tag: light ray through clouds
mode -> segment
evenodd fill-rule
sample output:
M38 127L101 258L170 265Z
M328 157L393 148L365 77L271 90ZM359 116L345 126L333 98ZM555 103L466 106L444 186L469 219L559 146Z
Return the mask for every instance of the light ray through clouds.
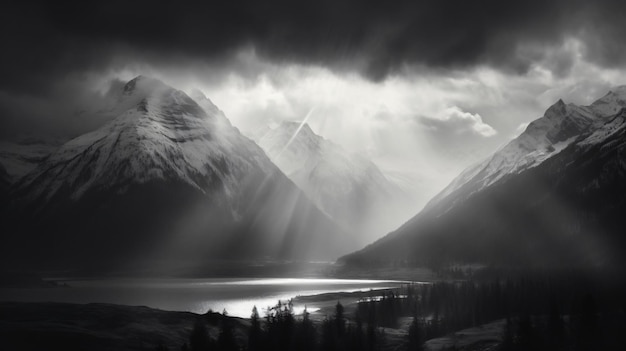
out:
M626 83L626 74L620 70L600 67L587 61L578 53L585 48L575 43L566 45L566 51L573 54L569 75L559 76L551 73L549 61L537 61L526 74L514 75L485 66L459 71L436 71L414 67L380 82L372 82L355 74L337 72L318 66L270 61L247 50L240 52L236 61L254 71L252 75L236 71L237 65L216 73L217 68L207 71L205 67L135 66L131 65L109 71L96 79L100 84L117 79L125 81L139 74L151 75L185 91L198 88L223 111L232 124L248 136L265 127L302 115L316 133L340 145L349 151L366 154L384 171L396 172L416 187L416 209L424 204L467 166L479 161L517 135L516 128L541 116L545 109L560 98L567 102L588 103L614 86ZM470 123L474 118L451 118L444 111L453 105L468 116L481 116L481 121ZM88 125L88 118L67 120L55 119L55 125L72 124L74 130L78 122ZM492 134L491 129L499 132L488 137L480 133Z
M309 110L309 111L296 130L292 136L280 152L278 153L277 158L279 158L295 139L301 130L313 113L315 109L315 107L314 107Z

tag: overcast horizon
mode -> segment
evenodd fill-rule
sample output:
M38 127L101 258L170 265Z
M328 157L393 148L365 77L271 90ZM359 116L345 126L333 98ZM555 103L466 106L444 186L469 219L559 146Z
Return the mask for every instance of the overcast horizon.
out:
M517 135L557 100L586 105L606 94L613 86L626 84L626 51L620 42L626 32L623 22L626 5L617 1L546 1L482 2L480 6L467 2L400 2L391 7L372 2L308 2L295 5L280 1L264 5L249 1L166 6L150 2L107 2L95 4L50 3L37 6L21 2L0 14L6 54L1 59L0 109L3 140L26 134L79 135L102 124L89 113L101 106L109 89L140 74L155 77L181 90L201 89L246 135L285 120L300 121L305 118L315 132L353 152L366 154L387 173L409 177L419 195L415 205L420 208L464 168L483 159Z

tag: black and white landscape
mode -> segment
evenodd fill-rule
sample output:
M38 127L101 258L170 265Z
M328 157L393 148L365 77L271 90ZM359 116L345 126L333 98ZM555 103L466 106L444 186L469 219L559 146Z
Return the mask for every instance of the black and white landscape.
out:
M273 164L256 144L239 133L218 110L207 112L186 94L154 79L139 76L130 81L118 92L114 103L107 112L118 116L98 129L67 141L12 185L9 193L14 231L4 248L20 247L18 258L53 266L58 262L74 267L94 263L100 266L136 259L174 260L233 259L331 259L348 249L348 239L343 231L324 214Z
M516 265L542 267L573 267L622 265L626 248L624 233L626 223L620 214L626 211L624 198L626 179L626 160L624 156L626 145L626 86L619 86L588 106L582 106L560 100L546 110L544 116L530 123L523 133L482 162L465 170L426 205L425 209L396 231L359 252L344 258L347 262L385 264L396 262L413 265L445 265L454 262L475 264Z
M396 1L254 1L178 3L110 1L82 2L10 2L1 6L0 23L3 53L0 57L0 350L295 350L622 350L626 319L626 114L626 6L618 1Z
M322 210L346 231L352 233L352 239L357 245L362 246L378 238L381 233L389 232L410 217L412 195L404 191L401 186L388 179L375 164L361 155L348 153L338 145L314 133L305 121L299 122L284 121L276 127L264 129L257 133L256 140L274 163Z

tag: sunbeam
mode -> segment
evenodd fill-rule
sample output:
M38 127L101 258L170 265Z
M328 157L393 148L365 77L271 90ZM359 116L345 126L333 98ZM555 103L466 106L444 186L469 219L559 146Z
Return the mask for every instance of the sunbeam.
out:
M250 0L179 3L147 1L48 2L38 0L4 2L0 16L0 259L0 350L274 350L278 351L485 350L623 350L626 279L626 1L422 0L390 2L367 0L318 1Z
M281 151L277 154L276 158L279 158L285 150L289 149L288 148L295 139L302 128L307 122L313 113L316 107L312 107L307 113L302 121L289 140L285 145Z

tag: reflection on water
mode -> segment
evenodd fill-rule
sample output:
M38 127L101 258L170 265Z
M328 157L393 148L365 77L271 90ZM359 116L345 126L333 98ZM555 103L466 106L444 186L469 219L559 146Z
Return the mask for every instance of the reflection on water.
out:
M69 288L8 288L0 289L0 301L40 301L83 303L97 302L130 305L141 305L165 310L184 311L204 313L210 310L218 312L227 311L229 315L246 318L250 316L252 307L256 305L262 315L268 307L275 305L278 300L287 300L297 296L311 295L334 292L349 292L400 286L401 282L395 281L332 279L264 278L257 279L125 279L68 281ZM304 306L294 305L295 313L302 313ZM307 306L310 313L318 309L313 303Z

